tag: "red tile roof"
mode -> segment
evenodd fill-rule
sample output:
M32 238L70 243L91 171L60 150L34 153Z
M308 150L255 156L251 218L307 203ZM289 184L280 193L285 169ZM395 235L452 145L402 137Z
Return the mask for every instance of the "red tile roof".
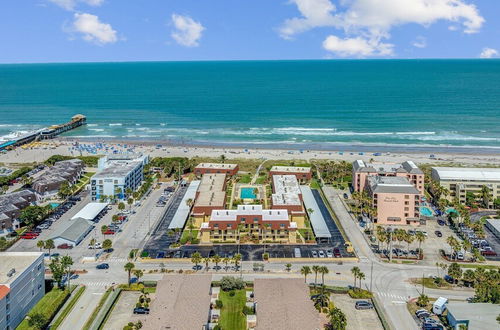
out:
M10 288L4 285L0 285L0 300L4 298L10 291Z

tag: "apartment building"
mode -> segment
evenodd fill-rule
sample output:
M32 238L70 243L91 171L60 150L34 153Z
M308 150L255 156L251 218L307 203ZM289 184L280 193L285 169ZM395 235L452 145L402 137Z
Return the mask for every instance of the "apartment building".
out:
M238 205L237 210L213 210L208 221L201 224L201 243L205 244L217 242L238 242L244 235L251 240L262 242L285 243L296 243L296 237L297 223L290 221L289 215L287 209L271 209L267 210L263 209L262 205Z
M239 170L238 164L213 163L200 163L195 167L194 172L198 177L205 174L225 174L229 176L235 176Z
M5 234L13 230L18 228L19 224L17 220L20 215L22 210L36 201L36 195L33 191L29 190L21 190L21 191L10 193L4 195L0 195L0 235Z
M4 252L0 254L0 329L4 329L8 330L15 329L22 321L32 308L45 294L44 261L43 253L39 252Z
M295 175L272 175L272 186L273 192L271 196L271 209L286 209L291 217L292 221L297 222L299 228L305 227L305 211L303 206L302 193L297 179Z
M355 160L352 165L352 184L355 191L361 192L365 190L368 177L372 176L401 177L407 178L409 182L413 184L423 196L424 192L424 174L413 161L406 161L400 164L384 163L366 163L361 160Z
M70 184L75 184L80 178L83 172L85 166L82 160L76 159L70 159L72 160L61 161L57 162L42 175L35 180L32 185L32 189L37 192L38 195L43 198L57 194L63 182L67 182Z
M99 170L91 179L91 193L93 201L101 199L101 196L115 196L115 198L122 200L127 198L126 192L129 188L134 191L140 187L144 177L143 172L144 167L149 161L149 157L135 154L125 154L123 155L115 155L104 157L99 160Z
M296 176L297 180L302 183L309 181L312 177L312 172L310 167L287 166L273 166L270 171L269 174L270 176L281 175L292 175Z
M194 217L198 219L197 223L199 224L207 217L211 214L213 210L225 208L226 198L226 174L215 174L206 173L202 177L196 193L192 213Z
M373 206L376 210L377 214L373 221L378 224L387 225L404 225L411 224L418 225L420 222L420 202L421 196L420 192L406 177L394 176L370 176L367 178L366 189L368 195L372 198Z
M476 194L480 192L484 186L488 187L492 196L489 207L493 207L493 203L495 199L500 198L500 168L469 168L447 167L433 167L431 170L431 178L442 186L450 191L450 195L447 196L450 201L457 197L461 203L465 204L467 192L471 192Z

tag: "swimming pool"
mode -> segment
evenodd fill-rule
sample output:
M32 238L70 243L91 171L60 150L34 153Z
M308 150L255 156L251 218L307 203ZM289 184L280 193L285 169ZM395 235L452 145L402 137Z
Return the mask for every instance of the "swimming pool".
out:
M53 209L57 208L60 204L61 203L50 203L51 208Z
M430 217L433 216L433 213L431 209L425 206L420 208L420 214L424 216Z
M256 188L248 187L244 187L246 188L241 188L240 197L242 199L256 199L257 197L253 190Z
M446 211L447 214L453 213L458 214L457 210L453 208L448 208Z

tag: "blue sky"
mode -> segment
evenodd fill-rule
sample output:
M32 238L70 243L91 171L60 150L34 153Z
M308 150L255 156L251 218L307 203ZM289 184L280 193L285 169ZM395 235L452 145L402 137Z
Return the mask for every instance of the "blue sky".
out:
M500 52L500 1L494 0L1 0L0 5L0 63L48 62L126 61L213 60L235 60L355 58L461 58L498 57Z

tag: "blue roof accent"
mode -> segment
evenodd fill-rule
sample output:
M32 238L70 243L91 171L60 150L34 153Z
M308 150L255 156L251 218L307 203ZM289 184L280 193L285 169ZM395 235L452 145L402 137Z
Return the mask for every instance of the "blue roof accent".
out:
M0 145L0 149L3 149L7 147L16 143L18 141L13 140L11 141L9 141L4 143Z

